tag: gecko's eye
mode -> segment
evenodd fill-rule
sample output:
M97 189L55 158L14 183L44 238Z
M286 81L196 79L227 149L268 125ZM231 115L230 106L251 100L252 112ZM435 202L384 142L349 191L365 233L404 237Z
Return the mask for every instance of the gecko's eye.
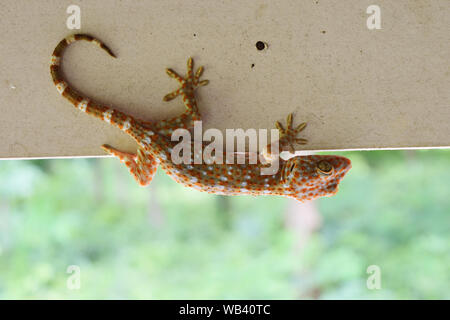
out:
M334 170L333 166L328 162L324 160L323 160L319 162L318 163L316 167L317 172L322 175L327 175L327 176L332 174Z

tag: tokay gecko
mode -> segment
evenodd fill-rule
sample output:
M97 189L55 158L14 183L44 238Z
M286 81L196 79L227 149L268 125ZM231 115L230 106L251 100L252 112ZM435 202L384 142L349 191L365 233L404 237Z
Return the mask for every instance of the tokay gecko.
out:
M186 76L182 77L171 69L166 69L167 74L178 82L179 88L166 95L162 100L169 101L180 96L186 109L181 115L164 121L151 122L138 119L110 107L102 105L74 90L63 78L61 70L61 62L64 49L72 43L79 40L89 41L103 49L111 56L115 57L112 51L103 43L94 37L83 34L76 34L64 38L54 49L51 61L50 72L57 91L79 110L114 125L132 137L139 146L136 154L120 151L109 145L101 146L106 152L119 158L142 187L149 184L159 166L176 181L188 187L211 193L225 195L276 195L294 198L300 201L312 200L319 197L334 195L338 189L338 184L351 167L350 160L344 157L323 155L295 156L286 161L273 152L269 143L262 153L263 162L236 164L211 162L197 163L193 161L189 163L172 161L172 152L176 144L170 137L176 129L193 129L195 121L200 121L200 115L195 97L195 90L208 84L208 80L200 80L204 68L200 66L194 74L192 57L188 59ZM307 140L297 137L298 133L304 129L307 124L303 123L295 127L293 126L292 113L287 118L286 129L278 120L275 125L279 131L278 145L283 149L293 150L293 143L305 144ZM271 174L262 174L262 169L273 161L279 161L279 170Z

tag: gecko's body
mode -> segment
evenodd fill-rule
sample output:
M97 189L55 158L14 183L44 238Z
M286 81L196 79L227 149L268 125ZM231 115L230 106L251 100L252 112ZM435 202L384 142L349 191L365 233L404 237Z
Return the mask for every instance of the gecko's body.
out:
M107 145L102 146L105 151L118 157L128 168L140 185L145 186L150 183L159 165L176 181L188 187L207 192L226 195L277 195L289 197L302 201L335 194L339 183L351 166L349 159L338 156L326 156L318 155L294 157L288 160L277 158L280 163L278 172L271 175L262 175L261 170L267 164L223 164L211 163L194 164L174 163L171 153L177 142L171 141L171 135L176 128L192 129L194 121L201 120L194 93L195 89L208 83L208 80L199 81L204 68L200 68L193 74L193 60L189 58L187 75L184 79L169 68L166 72L180 83L180 88L165 96L163 100L168 101L181 95L186 111L178 117L154 123L137 119L115 109L101 105L77 92L62 78L60 66L63 52L68 45L78 40L86 40L94 43L115 57L111 50L100 41L88 35L78 34L63 39L54 50L51 61L50 71L57 91L78 109L113 125L130 135L140 145L136 155L119 151ZM281 147L292 146L292 142L307 143L304 139L295 138L297 134L304 128L305 124L299 125L295 130L292 126L292 115L288 116L286 131L278 121L277 126L281 133L279 143ZM266 159L273 160L269 145L266 149Z

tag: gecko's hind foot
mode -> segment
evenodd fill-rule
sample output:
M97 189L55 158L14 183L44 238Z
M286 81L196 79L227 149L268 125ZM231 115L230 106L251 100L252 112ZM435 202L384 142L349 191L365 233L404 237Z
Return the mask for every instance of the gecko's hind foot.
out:
M150 154L146 154L143 150L139 148L136 154L125 152L116 149L106 144L101 146L103 150L112 155L118 158L120 162L124 163L131 173L141 186L147 186L151 181L155 173L158 166L158 161L155 160Z
M194 76L193 69L193 59L189 58L187 62L187 72L184 78L171 69L170 68L166 69L166 73L172 78L176 79L180 83L180 88L164 96L163 101L169 101L173 99L179 95L184 91L192 91L199 87L207 85L209 82L209 80L205 80L199 81L204 69L201 65L197 70Z
M301 138L297 138L297 135L306 127L306 123L301 123L295 128L293 128L292 122L293 115L294 114L290 113L287 117L286 123L287 127L286 130L283 126L278 120L275 124L280 133L280 137L279 141L282 148L288 148L291 153L295 152L294 143L299 144L306 144L308 140Z

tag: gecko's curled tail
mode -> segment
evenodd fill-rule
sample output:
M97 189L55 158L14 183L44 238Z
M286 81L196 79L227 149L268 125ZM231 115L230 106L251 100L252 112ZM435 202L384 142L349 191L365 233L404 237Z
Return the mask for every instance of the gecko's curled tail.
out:
M67 83L62 75L61 66L62 57L65 49L72 43L79 40L89 41L106 51L110 56L115 57L112 51L101 41L89 35L83 34L75 34L67 37L60 41L54 50L51 59L50 72L54 83L58 92L72 104L80 110L117 126L123 129L123 127L129 128L131 119L130 119L124 114L114 109L103 106L79 93L75 90Z
M67 87L67 83L65 83L64 79L61 73L61 60L65 49L72 43L76 41L82 40L91 42L95 44L106 51L109 55L115 58L116 57L113 53L104 43L97 39L89 35L83 34L75 34L67 37L60 41L54 50L51 59L50 71L52 76L53 81L58 90L66 91L65 94L62 91L61 94L67 98L68 93L73 90L69 87Z

